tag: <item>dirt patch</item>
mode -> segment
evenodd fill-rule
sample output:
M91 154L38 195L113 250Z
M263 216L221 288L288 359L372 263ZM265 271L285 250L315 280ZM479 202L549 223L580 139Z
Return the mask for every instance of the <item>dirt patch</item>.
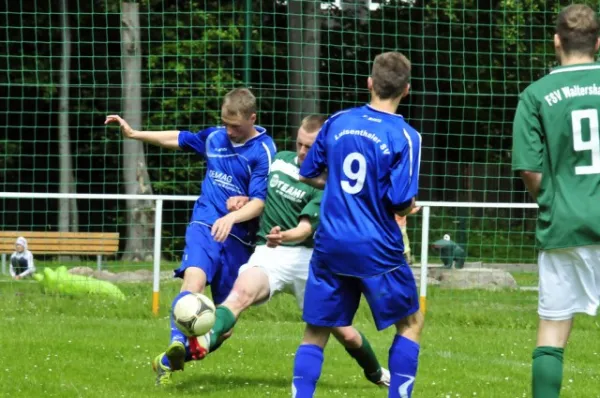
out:
M153 282L153 272L145 269L141 270L119 272L115 273L104 270L99 271L95 270L90 267L76 267L69 269L68 273L79 275L90 276L96 279L108 281L115 283L126 283ZM160 280L173 279L173 271L160 271Z

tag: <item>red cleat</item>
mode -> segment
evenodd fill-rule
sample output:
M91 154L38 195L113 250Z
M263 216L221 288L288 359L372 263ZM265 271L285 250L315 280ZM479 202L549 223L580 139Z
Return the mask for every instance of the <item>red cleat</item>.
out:
M203 343L207 343L205 347L199 342L198 337L194 336L192 337L188 337L189 347L190 353L193 360L201 360L205 358L208 353L208 345L209 341L207 341L207 336L199 336Z

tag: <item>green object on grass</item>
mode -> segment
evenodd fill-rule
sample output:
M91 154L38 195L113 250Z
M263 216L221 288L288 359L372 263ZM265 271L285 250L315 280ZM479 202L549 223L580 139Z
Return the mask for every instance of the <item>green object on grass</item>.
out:
M443 239L438 240L432 243L433 247L440 250L440 258L444 266L444 268L449 269L454 265L456 269L460 269L464 267L466 257L466 253L464 249L459 245L456 242L452 241L448 235L445 235Z
M96 279L86 276L70 274L66 267L62 266L53 271L51 268L45 268L42 274L34 274L34 279L40 283L43 291L47 294L54 294L80 297L92 295L119 300L124 300L125 296L121 290L115 285L110 282Z

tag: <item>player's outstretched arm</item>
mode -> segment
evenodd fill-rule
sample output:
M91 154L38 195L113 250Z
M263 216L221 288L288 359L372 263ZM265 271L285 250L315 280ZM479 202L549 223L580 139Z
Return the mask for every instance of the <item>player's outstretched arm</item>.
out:
M277 247L283 243L296 242L302 242L308 238L313 232L312 226L308 218L302 218L297 226L289 230L284 231L278 226L273 227L268 235L266 236L267 240L267 246L273 248Z
M124 137L141 141L169 149L180 149L178 140L180 132L178 130L160 131L143 131L135 130L123 119L117 115L108 115L104 124L107 125L113 123L117 123L120 125L121 131Z

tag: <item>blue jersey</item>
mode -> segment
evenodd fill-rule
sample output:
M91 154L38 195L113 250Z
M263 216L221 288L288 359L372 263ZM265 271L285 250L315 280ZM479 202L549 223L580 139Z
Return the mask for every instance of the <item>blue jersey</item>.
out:
M367 105L340 112L329 118L323 126L300 169L300 175L309 178L315 178L327 168L328 174L321 206L321 221L315 236L315 250L328 268L334 273L360 277L367 277L387 272L404 264L401 232L394 218L394 209L406 208L417 194L420 159L421 137L401 116L379 111Z
M247 196L251 199L258 199L265 200L267 192L267 180L271 163L276 151L272 138L266 134L266 130L259 126L255 126L259 135L242 144L236 144L231 142L227 135L225 127L212 127L194 134L187 131L181 131L178 138L179 146L182 150L193 152L206 159L206 174L201 187L201 195L195 203L191 221L211 226L217 219L224 216L228 213L226 203L228 198L234 196ZM255 219L244 223L235 224L232 229L231 234L243 241L252 244L258 223Z

